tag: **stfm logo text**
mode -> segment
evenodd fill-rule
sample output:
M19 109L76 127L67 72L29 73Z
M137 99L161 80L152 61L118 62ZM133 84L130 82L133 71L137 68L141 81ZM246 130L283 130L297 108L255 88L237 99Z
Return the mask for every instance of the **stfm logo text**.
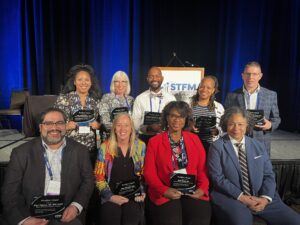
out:
M193 91L197 90L197 86L196 84L186 83L172 83L166 82L168 83L164 84L164 88L168 91Z

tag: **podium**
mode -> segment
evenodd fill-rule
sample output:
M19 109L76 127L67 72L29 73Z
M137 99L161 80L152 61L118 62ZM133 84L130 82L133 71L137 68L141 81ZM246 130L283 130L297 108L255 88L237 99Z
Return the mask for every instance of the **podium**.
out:
M164 80L162 84L162 86L165 90L169 92L175 96L177 100L186 101L184 102L190 103L191 99L191 98L196 92L199 85L201 81L204 76L205 69L202 67L158 67L161 69Z

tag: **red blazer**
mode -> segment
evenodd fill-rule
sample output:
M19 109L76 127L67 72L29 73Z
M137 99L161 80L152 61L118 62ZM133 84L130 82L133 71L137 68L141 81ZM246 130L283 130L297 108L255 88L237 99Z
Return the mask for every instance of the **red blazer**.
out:
M148 144L147 149L145 160L144 175L146 182L149 186L148 190L148 194L151 201L157 205L163 204L169 201L170 199L164 197L163 194L170 186L170 177L174 170L172 163L172 152L167 132L163 132L150 139ZM196 175L196 187L204 191L204 195L200 199L208 201L209 199L208 191L209 183L207 175L206 162L206 156L204 148L202 144L197 135L191 133L183 130L183 136L188 158L188 165L186 169L188 174Z

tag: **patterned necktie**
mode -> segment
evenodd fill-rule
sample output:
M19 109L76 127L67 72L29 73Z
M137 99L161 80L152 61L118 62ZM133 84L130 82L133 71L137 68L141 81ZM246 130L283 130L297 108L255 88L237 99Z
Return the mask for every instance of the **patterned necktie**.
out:
M250 185L248 171L247 160L245 152L242 147L243 145L243 143L236 143L235 145L238 149L238 156L241 169L242 175L242 184L243 190L246 195L251 195Z

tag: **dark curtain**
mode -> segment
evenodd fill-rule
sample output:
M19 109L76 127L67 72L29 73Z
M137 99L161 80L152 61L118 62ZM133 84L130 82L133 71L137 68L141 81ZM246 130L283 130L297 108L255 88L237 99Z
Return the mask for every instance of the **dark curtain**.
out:
M242 85L241 73L246 62L254 60L261 62L264 75L262 85L278 92L279 105L282 118L281 130L300 131L300 61L300 17L300 0L255 0L251 1L233 0L187 1L177 0L52 0L1 0L0 5L0 62L1 68L0 99L0 108L8 107L11 89L29 89L32 94L58 94L67 79L65 75L70 67L79 63L90 63L95 69L103 92L108 92L111 77L116 70L123 70L129 74L132 85L132 95L135 96L147 88L145 76L149 67L153 65L166 66L174 53L187 66L191 63L197 66L205 67L206 74L214 74L220 79L221 91L217 99L222 101L228 92ZM179 62L175 60L171 66L181 66Z

